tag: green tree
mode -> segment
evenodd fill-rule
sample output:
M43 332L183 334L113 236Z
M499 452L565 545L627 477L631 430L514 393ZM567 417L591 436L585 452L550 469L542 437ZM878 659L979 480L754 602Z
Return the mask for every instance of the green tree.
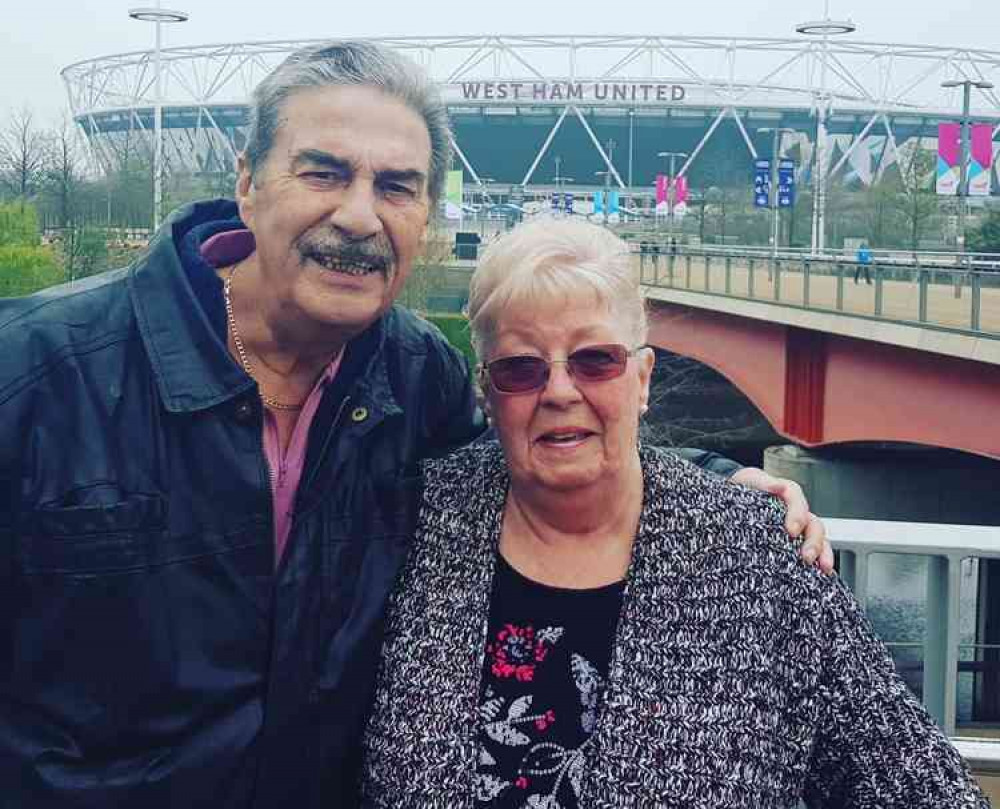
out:
M993 210L976 230L970 233L968 239L969 249L975 252L990 253L1000 253L1000 210Z

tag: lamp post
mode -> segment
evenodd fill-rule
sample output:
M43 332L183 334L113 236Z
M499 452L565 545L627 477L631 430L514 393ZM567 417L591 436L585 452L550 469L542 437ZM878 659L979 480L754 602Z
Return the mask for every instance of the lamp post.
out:
M968 184L968 166L970 154L970 138L969 134L971 93L972 88L988 90L995 86L990 82L981 80L962 79L946 81L940 85L945 88L963 87L963 99L961 129L961 142L960 175L958 190L958 198L957 250L964 262L965 254L965 228L967 212Z
M773 147L770 171L771 192L770 199L772 211L772 231L771 238L772 256L776 257L778 252L780 216L778 194L778 165L780 154L781 136L785 133L793 133L797 130L784 127L766 127L757 129L757 132L762 134L773 133Z
M676 188L675 167L675 162L677 158L688 158L688 153L683 152L663 151L657 153L657 156L669 161L669 169L667 193L668 213L668 234L672 239L674 226L674 212Z
M153 168L154 178L153 223L154 232L159 228L162 211L162 85L161 52L162 39L161 26L165 23L182 23L190 17L186 12L161 8L159 0L155 7L140 7L130 9L128 13L132 19L155 23L155 64L154 68L155 84L154 111L154 163Z
M825 175L825 159L827 135L827 121L830 109L830 97L827 90L827 73L829 58L829 37L853 33L857 30L856 24L849 20L839 21L830 19L830 1L825 0L825 11L823 20L803 22L794 28L799 34L822 37L822 61L820 73L820 87L816 94L817 106L817 125L813 179L814 192L813 197L811 251L814 256L825 251L826 180Z

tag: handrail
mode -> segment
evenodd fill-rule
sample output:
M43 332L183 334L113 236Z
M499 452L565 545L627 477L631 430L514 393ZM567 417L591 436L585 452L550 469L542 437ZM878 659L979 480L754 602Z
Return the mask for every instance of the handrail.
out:
M961 642L959 622L960 613L961 563L965 558L1000 559L1000 526L979 526L824 518L832 546L840 553L840 574L863 607L867 600L870 555L881 553L918 555L928 557L927 584L927 616L924 640L923 695L925 706L949 736L955 734L958 667Z
M1000 740L965 737L956 737L951 739L956 748L969 765L972 770L978 774L987 775L1000 775Z

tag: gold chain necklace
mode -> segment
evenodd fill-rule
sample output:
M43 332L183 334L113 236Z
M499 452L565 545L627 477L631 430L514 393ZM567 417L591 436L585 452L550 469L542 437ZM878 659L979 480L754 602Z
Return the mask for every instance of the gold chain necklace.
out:
M236 264L228 275L224 284L224 296L228 326L239 357L240 362L244 370L258 385L258 395L264 404L274 409L286 411L294 411L303 409L304 402L298 403L281 402L266 395L254 373L252 364L243 343L235 318L231 295L231 286L236 270L240 265Z

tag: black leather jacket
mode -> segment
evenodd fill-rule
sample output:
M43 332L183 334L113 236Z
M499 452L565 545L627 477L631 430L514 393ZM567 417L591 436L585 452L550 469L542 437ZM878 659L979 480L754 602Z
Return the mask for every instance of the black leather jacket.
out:
M186 273L180 250L195 229L236 216L232 202L218 201L191 205L174 215L135 266L25 298L0 301L0 808L195 809L351 806L363 725L378 659L384 601L408 549L417 500L417 462L471 440L483 430L465 363L435 329L402 309L393 309L350 345L312 426L291 538L275 571L269 474L261 442L261 409L255 386L226 350L220 286L214 275ZM704 453L695 459L727 472L726 461Z
M0 807L155 808L160 807L343 806L379 650L383 602L408 547L414 504L412 480L418 460L466 442L482 431L466 364L435 329L402 309L393 309L351 345L314 421L288 549L274 571L271 499L261 435L261 412L253 381L234 363L189 283L175 246L195 224L234 216L232 204L202 203L178 212L134 267L22 299L0 300Z

